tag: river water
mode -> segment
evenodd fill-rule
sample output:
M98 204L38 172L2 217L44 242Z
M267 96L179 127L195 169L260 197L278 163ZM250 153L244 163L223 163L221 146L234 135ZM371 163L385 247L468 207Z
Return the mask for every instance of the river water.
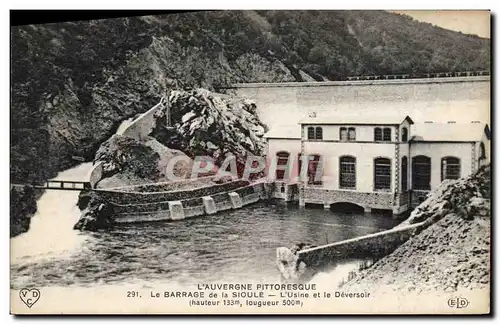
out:
M11 239L11 287L17 289L27 286L43 287L80 286L92 287L105 285L138 284L142 286L153 286L158 284L193 285L202 282L279 282L279 274L275 266L275 252L277 247L302 242L318 245L346 239L375 232L392 227L394 223L390 217L380 215L346 214L318 209L300 209L275 203L262 202L236 210L174 222L161 222L121 225L110 230L91 233L72 230L80 214L77 206L78 192L68 191L47 190L38 200L38 211L31 221L30 231ZM86 163L60 173L58 177L66 179L81 179L91 169L91 164Z

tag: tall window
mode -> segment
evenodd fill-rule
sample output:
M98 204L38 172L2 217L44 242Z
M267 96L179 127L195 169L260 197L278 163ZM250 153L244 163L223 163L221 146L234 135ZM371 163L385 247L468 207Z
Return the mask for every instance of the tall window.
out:
M375 190L385 190L390 189L391 177L391 160L387 158L376 158L374 161L374 186Z
M403 141L401 142L407 142L408 140L408 129L405 127L403 127L401 132L402 136L401 140Z
M339 176L340 174L339 183L339 187L346 189L352 189L356 188L356 158L349 156L342 156L339 160Z
M351 141L355 141L356 139L356 135L355 128L353 127L349 127L348 130L348 140Z
M389 128L384 128L383 131L383 141L391 141L391 129Z
M446 179L459 179L460 177L460 159L459 159L455 157L444 157L441 161L441 181L445 180Z
M319 185L322 183L321 178L322 175L320 174L321 170L320 165L320 156L316 154L317 155L312 155L309 160L307 173L308 179L308 183L311 184Z
M413 189L420 190L430 190L431 172L431 160L429 157L420 155L413 158L412 161L412 185Z
M277 166L279 166L281 167L285 165L288 165L289 153L284 151L281 151L276 153L277 159ZM278 180L282 180L284 179L285 171L287 171L283 169L281 170L277 169L276 172L276 179Z
M316 127L315 130L315 136L317 140L322 140L323 138L322 127Z
M374 130L374 141L382 141L383 137L382 136L382 129L378 127L377 126Z
M340 141L347 141L347 128L345 127L341 127L340 129L340 133L339 138L340 136Z
M408 189L408 160L406 156L405 155L402 159L401 166L401 188L403 192L407 191Z
M308 127L307 130L307 137L309 140L314 139L315 139L315 131L314 127Z
M323 136L322 127L312 127L312 126L307 128L307 138L310 140L322 140L323 138Z

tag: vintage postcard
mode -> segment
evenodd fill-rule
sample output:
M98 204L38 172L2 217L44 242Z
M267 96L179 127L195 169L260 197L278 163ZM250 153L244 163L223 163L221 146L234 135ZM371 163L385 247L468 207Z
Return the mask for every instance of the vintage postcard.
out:
M161 13L147 16L107 17L102 13L51 13L59 19L33 23L11 19L10 196L10 304L12 314L471 314L490 314L491 252L490 11L292 11L250 10Z

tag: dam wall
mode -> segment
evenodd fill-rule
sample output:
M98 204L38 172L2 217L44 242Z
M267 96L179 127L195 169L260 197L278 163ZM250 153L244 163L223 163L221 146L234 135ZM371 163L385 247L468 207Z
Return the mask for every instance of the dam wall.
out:
M238 209L244 206L257 202L262 199L267 199L268 195L264 183L255 183L247 186L232 190L226 187L226 191L216 193L211 195L207 195L200 192L203 196L198 196L186 195L186 199L167 200L154 202L144 202L141 195L136 195L134 199L129 197L129 204L119 204L112 202L114 223L129 223L155 221L180 220L187 218L205 215L210 215L222 211L233 209ZM210 201L210 209L206 210L206 201ZM96 191L103 195L108 194L104 191ZM235 195L240 199L234 199ZM120 193L116 196L121 197Z
M281 124L294 124L312 112L316 113L317 118L339 114L375 114L382 111L408 115L417 123L428 121L443 122L453 120L458 123L476 120L490 124L490 76L472 76L468 77L452 77L421 79L344 81L308 82L264 83L237 84L233 86L238 96L254 100L260 117L263 122L271 127ZM286 111L286 118L281 114Z

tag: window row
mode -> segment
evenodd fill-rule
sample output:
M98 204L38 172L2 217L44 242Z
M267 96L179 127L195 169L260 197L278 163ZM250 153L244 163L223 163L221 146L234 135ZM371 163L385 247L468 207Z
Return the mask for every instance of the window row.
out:
M387 127L383 128L377 126L374 130L374 141L379 142L389 142L392 140L391 133L391 128ZM339 134L340 141L356 141L356 129L353 127L340 127ZM323 140L323 132L322 127L311 127L313 126L307 128L307 140ZM404 126L401 131L401 142L408 142L408 129Z
M417 156L412 159L412 183L413 189L420 190L431 190L431 171L432 169L431 158L426 156ZM461 169L460 158L448 156L441 159L441 181L448 179L459 179L461 174Z
M412 187L416 190L431 190L431 158L422 155L412 158ZM356 158L352 156L343 156L339 158L339 188L344 189L356 189ZM374 161L374 167L373 171L374 177L374 190L386 190L391 188L391 160L387 158L376 158ZM441 158L441 181L448 179L459 179L461 174L461 168L460 159L456 157L449 156ZM318 174L320 162L320 155L312 155L309 161L307 172L307 176L309 180L309 184L321 184L321 174ZM408 191L408 158L404 156L401 162L401 191ZM289 161L289 152L277 152L277 164L280 166L287 165ZM285 170L276 170L276 180L283 180L285 175ZM302 170L302 161L300 153L299 156L299 170Z
M344 189L356 189L356 158L351 156L343 156L339 158L339 188ZM374 190L386 190L391 188L391 160L387 158L375 158L374 161Z

